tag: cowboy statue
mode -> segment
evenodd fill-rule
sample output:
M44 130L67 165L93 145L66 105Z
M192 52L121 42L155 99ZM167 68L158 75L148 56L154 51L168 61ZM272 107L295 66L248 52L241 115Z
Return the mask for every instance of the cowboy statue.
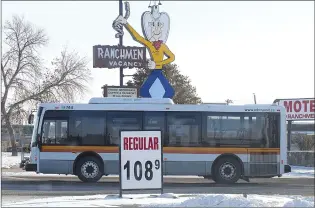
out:
M140 97L168 98L172 98L175 94L174 90L162 72L163 66L172 62L175 60L175 57L166 44L170 28L170 19L167 13L163 12L159 12L159 5L155 5L151 6L151 12L147 11L143 13L141 18L144 37L143 37L126 21L129 16L129 6L128 2L126 3L127 13L125 17L119 15L113 23L113 28L117 31L122 35L122 24L126 29L130 33L134 40L145 46L148 50L150 54L151 60L148 61L148 68L153 70L140 88ZM165 55L167 58L163 59Z

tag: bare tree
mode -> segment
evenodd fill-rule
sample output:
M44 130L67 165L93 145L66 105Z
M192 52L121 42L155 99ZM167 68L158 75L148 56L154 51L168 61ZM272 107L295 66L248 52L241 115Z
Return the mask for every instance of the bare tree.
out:
M228 104L227 105L235 103L232 101L234 100L228 99L224 101Z
M12 126L13 122L18 122L26 113L23 107L28 104L34 104L38 102L73 102L77 96L82 96L87 91L86 84L90 78L90 71L87 67L88 62L85 57L81 58L76 52L69 52L66 48L62 51L60 56L54 59L51 63L51 68L43 67L42 60L37 50L48 43L48 38L43 29L36 27L19 16L14 16L11 21L6 21L3 28L4 37L3 44L5 51L2 58L1 67L2 95L1 93L1 120L8 130L10 137L12 148L12 155L17 155L17 151L15 142L14 133Z

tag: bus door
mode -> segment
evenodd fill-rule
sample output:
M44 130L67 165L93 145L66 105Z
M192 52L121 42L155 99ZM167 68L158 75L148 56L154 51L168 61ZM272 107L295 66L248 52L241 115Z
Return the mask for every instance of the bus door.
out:
M42 138L41 140L42 134L42 127L43 119L45 112L45 108L41 107L40 106L40 110L38 112L38 118L36 123L36 131L33 132L36 132L36 140L35 144L37 145L32 145L31 153L32 151L34 154L34 158L36 162L37 166L37 173L40 173L40 155L42 143Z
M43 117L43 113L44 109L43 107L39 107L38 111L37 109L36 117L32 114L34 111L29 115L28 122L29 124L33 124L34 128L33 129L32 137L30 145L30 159L29 164L25 164L27 165L25 166L31 167L30 170L27 170L28 168L26 167L26 170L28 171L35 171L36 168L37 172L38 172L39 153L40 139L40 123ZM32 167L35 166L34 168ZM37 169L36 167L37 165Z

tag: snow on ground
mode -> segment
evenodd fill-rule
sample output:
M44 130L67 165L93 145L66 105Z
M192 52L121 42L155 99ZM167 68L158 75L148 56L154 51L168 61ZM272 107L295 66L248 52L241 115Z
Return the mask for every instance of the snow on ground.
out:
M2 168L6 168L19 167L19 165L21 161L21 154L19 151L18 156L14 156L10 155L13 153L9 152L2 152L1 159L1 166ZM24 157L28 157L29 155L29 153L24 153Z
M310 167L296 166L291 166L291 172L289 173L283 174L283 176L281 177L288 178L314 178L314 167Z
M3 206L8 207L118 207L122 205L133 205L137 207L263 207L314 207L314 197L291 196L269 195L249 195L245 196L241 194L225 194L189 195L166 194L158 195L148 195L150 194L143 195L138 194L136 195L123 195L123 198L119 198L118 195L104 195L82 196L71 196L37 199L14 203L4 203Z

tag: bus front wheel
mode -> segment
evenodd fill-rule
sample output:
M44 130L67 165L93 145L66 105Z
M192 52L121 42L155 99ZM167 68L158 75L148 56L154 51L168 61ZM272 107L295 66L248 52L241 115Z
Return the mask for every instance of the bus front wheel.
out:
M79 160L76 166L76 172L78 176L79 179L83 182L97 182L101 178L103 174L101 162L97 158L90 156L86 156Z
M217 183L226 184L230 184L235 183L240 179L241 175L241 165L237 160L232 157L224 157L226 158L221 158L217 163L216 161L214 172L214 181Z

